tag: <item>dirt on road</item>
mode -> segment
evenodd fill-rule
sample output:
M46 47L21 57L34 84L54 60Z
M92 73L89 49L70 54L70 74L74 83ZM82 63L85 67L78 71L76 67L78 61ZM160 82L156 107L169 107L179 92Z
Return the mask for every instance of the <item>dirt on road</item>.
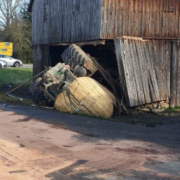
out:
M180 117L167 117L143 116L135 118L159 118L171 122L164 125L152 128L139 125L134 125L80 116L74 116L50 110L23 106L1 105L0 116L0 180L90 180L88 179L98 180L180 180ZM130 116L125 118L134 118Z

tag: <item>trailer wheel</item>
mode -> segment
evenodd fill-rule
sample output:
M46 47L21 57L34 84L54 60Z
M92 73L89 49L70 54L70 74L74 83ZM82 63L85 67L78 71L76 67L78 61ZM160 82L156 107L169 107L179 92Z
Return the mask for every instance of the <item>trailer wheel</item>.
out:
M44 92L41 88L42 78L40 77L36 79L32 84L29 89L31 95L35 103L41 105L53 106L54 104L54 102L48 99L48 98Z
M31 95L35 103L43 105L41 104L44 104L45 101L44 92L41 90L40 85L42 81L42 78L40 77L36 79L31 85L29 89Z
M74 69L77 65L80 66L84 66L84 63L88 60L90 59L87 55L81 48L74 44L73 44L67 48L63 53L62 56L61 56L65 64L71 65L70 66L73 71Z

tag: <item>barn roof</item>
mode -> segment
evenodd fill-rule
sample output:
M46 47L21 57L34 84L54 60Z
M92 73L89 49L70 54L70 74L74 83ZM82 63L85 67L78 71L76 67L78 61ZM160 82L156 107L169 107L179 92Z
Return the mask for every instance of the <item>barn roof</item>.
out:
M30 0L29 6L28 9L29 12L32 12L32 7L35 0Z

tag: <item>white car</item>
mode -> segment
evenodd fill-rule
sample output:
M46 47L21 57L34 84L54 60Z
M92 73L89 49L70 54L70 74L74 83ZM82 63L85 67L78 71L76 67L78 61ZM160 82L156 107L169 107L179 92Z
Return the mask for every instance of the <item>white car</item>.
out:
M23 62L21 60L15 59L9 56L4 55L0 55L0 61L5 61L7 63L7 67L18 67L23 66Z
M7 67L7 63L4 61L0 60L0 69L3 68Z

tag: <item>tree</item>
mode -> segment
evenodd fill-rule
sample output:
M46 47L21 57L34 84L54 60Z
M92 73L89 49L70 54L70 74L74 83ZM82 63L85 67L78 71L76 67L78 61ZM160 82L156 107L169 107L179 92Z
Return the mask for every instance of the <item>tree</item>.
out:
M4 32L1 28L0 31L0 41L4 41L4 36L5 38Z
M20 9L19 18L15 19L13 24L13 28L10 29L16 29L16 31L13 31L12 36L12 40L14 43L14 55L19 58L26 63L28 63L32 62L32 56L31 39L31 27L32 25L31 20L31 16L28 12L28 4L26 3L24 3L23 7Z
M5 40L6 38L7 42L10 37L10 27L12 24L14 19L17 18L18 11L20 6L23 1L24 0L0 0L0 29L3 29L5 33Z
M14 54L13 56L19 59L20 59L26 63L32 62L32 58L31 37L31 16L28 12L28 5L27 0L0 0L0 41L2 41L13 42L14 46Z

